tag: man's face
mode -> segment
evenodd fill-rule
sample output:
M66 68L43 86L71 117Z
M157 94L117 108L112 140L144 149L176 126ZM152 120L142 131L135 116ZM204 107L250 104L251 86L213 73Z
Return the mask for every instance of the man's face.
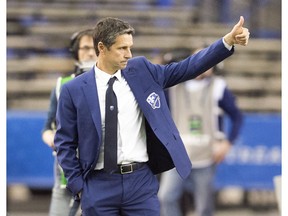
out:
M96 62L97 58L94 48L93 43L93 38L91 36L85 35L83 36L82 36L79 43L79 47L78 54L79 62L92 61Z
M101 59L103 56L103 59L105 63L105 67L108 73L109 72L115 72L120 69L124 69L127 65L128 60L132 57L131 49L133 45L133 36L130 34L125 34L117 37L114 44L108 49L106 48L108 47L103 46L100 52Z

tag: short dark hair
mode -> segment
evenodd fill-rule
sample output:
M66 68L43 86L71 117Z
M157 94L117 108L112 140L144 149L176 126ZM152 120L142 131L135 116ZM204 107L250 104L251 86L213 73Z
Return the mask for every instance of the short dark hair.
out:
M114 44L116 39L119 35L128 34L134 34L135 32L134 28L128 23L124 21L117 18L109 17L102 19L98 21L94 29L94 34L93 39L95 51L97 56L99 55L98 44L100 42L102 42L108 49Z

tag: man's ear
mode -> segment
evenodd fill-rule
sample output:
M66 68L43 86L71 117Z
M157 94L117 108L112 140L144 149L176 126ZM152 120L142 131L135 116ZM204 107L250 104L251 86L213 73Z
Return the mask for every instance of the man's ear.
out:
M99 41L98 46L99 53L103 52L105 50L105 46L101 41L100 43Z

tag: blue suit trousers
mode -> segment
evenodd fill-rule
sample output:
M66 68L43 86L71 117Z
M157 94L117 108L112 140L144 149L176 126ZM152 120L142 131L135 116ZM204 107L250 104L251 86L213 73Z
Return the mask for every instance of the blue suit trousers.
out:
M81 199L82 213L83 216L133 216L137 215L146 216L160 216L160 204L157 195L159 187L159 183L157 177L153 174L147 164L132 173L126 174L117 174L119 173L109 174L102 170L95 170L88 175L84 183Z

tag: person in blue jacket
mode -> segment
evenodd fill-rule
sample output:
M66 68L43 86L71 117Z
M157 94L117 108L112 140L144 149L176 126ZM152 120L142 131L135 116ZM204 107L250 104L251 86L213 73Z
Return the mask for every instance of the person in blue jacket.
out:
M130 216L140 215L159 216L160 212L160 205L157 193L159 186L156 174L166 171L175 167L182 178L186 178L191 173L191 163L170 112L165 96L164 89L174 86L180 83L194 78L233 54L235 44L248 45L249 33L247 28L243 27L244 21L243 16L229 33L205 49L179 62L166 65L153 64L143 56L132 58L132 52L134 28L128 23L117 18L107 17L98 21L94 29L94 41L95 51L98 59L94 67L89 71L75 78L62 86L56 117L57 128L54 140L59 163L62 168L67 179L67 188L72 192L76 199L80 199L83 216L123 215ZM117 163L113 171L106 171L104 161L105 157L104 150L108 146L104 146L106 129L105 114L114 110L117 106L118 121L117 142ZM116 80L113 85L113 91L117 98L117 105L109 106L110 110L105 110L105 96L109 80L109 89L111 89L111 78Z
M223 77L215 74L216 65L194 79L187 81L169 89L169 95L170 107L173 119L175 122L185 146L190 159L193 165L192 171L187 179L183 180L178 176L176 170L172 169L162 174L160 184L159 197L161 205L161 216L181 216L183 211L180 206L183 192L188 191L193 193L195 212L197 216L214 216L214 184L215 166L223 160L239 134L242 123L242 114L236 103L235 97L227 85ZM224 118L226 114L229 118L231 122L229 131L224 131ZM199 47L195 52L202 50Z

